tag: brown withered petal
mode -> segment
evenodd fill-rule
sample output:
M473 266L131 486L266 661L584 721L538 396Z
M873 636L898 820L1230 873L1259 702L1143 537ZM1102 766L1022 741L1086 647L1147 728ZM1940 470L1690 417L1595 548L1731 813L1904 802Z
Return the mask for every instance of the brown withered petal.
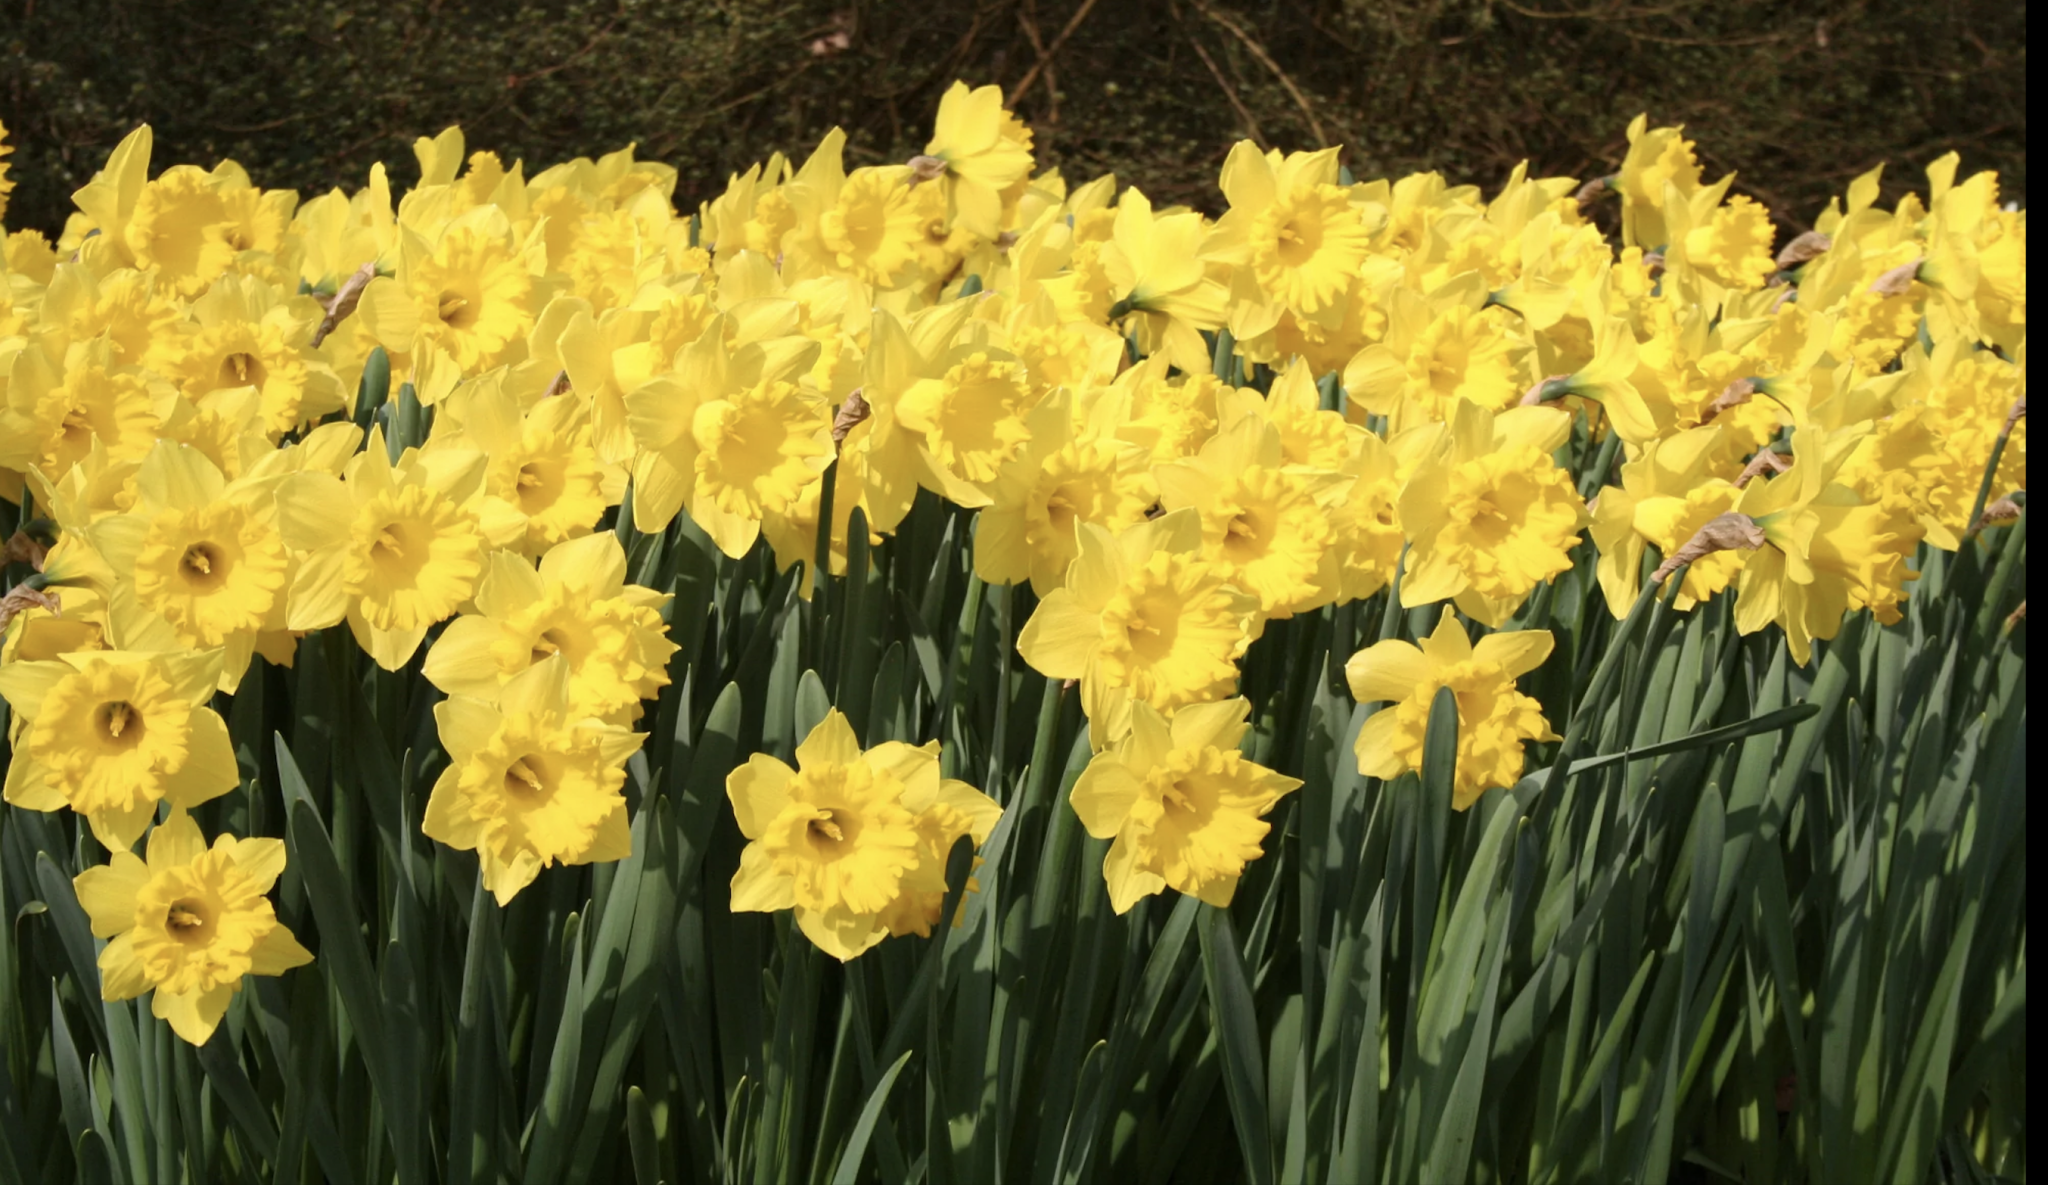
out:
M1574 199L1582 211L1608 191L1610 178L1603 176L1594 178L1584 183L1575 193Z
M944 176L947 170L947 162L942 158L921 154L911 158L907 163L912 172L911 184L936 180Z
M871 410L859 387L848 394L835 415L831 434L836 448L842 445L845 438L857 425L869 418Z
M4 543L4 549L0 549L0 566L23 562L29 563L38 573L43 570L47 549L41 541L23 531L17 531Z
M1750 402L1756 390L1755 382L1749 378L1742 378L1728 384L1702 412L1701 423L1703 424L1723 412Z
M1980 527L1997 523L2013 521L2018 519L2021 509L2010 495L1997 499L1986 506L1979 521Z
M57 591L32 588L25 583L9 590L4 597L0 597L0 630L4 630L17 614L30 608L39 607L47 609L53 614L61 616L61 601Z
M1885 272L1870 284L1869 291L1874 294L1885 297L1905 294L1914 280L1923 260L1916 259Z
M1827 252L1832 246L1832 237L1817 231L1806 231L1795 237L1781 248L1775 259L1778 269L1789 269L1809 261Z
M566 370L559 371L543 392L543 398L558 396L571 390L572 386Z
M1756 477L1767 470L1774 474L1782 474L1790 469L1792 463L1773 449L1767 448L1761 450L1750 460L1734 483L1737 488L1743 488Z
M1709 554L1731 550L1757 551L1767 541L1763 530L1748 516L1732 511L1719 515L1702 526L1691 539L1663 561L1652 575L1652 583L1660 583L1681 567Z
M333 297L323 302L327 310L326 314L312 336L310 344L317 348L336 327L356 309L364 289L376 273L374 262L366 262L344 281Z

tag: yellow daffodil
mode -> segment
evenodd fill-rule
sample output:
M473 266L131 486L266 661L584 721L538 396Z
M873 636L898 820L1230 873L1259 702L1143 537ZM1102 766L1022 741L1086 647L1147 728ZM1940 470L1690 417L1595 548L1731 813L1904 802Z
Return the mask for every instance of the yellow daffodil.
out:
M626 725L639 718L642 700L652 699L668 683L667 662L678 647L668 639L658 610L668 596L626 582L626 555L614 535L607 531L557 545L541 558L538 569L514 553L499 551L490 556L475 592L476 611L451 621L426 656L423 674L444 692L487 701L496 699L509 680L558 654L567 665L569 710L578 718L591 717Z
M389 460L381 431L373 428L365 451L349 461L341 478L308 471L292 475L279 485L277 497L287 545L300 556L289 599L288 626L294 630L320 629L346 619L360 646L387 670L397 670L409 661L430 627L452 615L471 597L481 567L483 543L475 506L487 459L471 450L405 451L395 463Z
M116 572L132 572L133 602L149 623L162 622L169 635L157 640L143 621L131 626L140 637L116 636L122 646L142 649L155 640L166 646L224 649L220 689L232 695L258 647L292 653L285 608L292 565L279 525L270 482L254 479L230 484L199 451L164 441L144 460L136 477L137 498L129 513L99 520L88 535Z
M26 731L8 767L5 801L25 809L51 811L66 807L87 818L97 839L108 848L124 852L142 835L161 801L192 808L237 786L240 776L224 722L207 704L219 679L220 650L162 654L103 650L66 654L53 661L11 663L0 670L0 693L26 723Z
M1236 143L1222 169L1221 186L1231 208L1218 223L1212 251L1234 263L1248 266L1265 296L1303 317L1316 318L1337 306L1366 257L1371 239L1359 213L1338 181L1337 148L1294 154L1262 153L1248 140Z
M1870 606L1883 606L1881 617L1892 617L1902 583L1916 576L1904 563L1920 540L1910 517L1889 513L1883 505L1867 505L1855 491L1835 478L1866 430L1860 425L1832 434L1804 427L1793 434L1793 461L1785 473L1748 483L1733 510L1759 530L1763 543L1747 558L1737 579L1736 623L1740 632L1750 635L1775 622L1783 629L1793 659L1803 666L1810 660L1812 641L1833 639L1849 611Z
M73 883L94 935L108 940L98 957L104 1000L126 1000L153 990L151 1010L186 1043L206 1045L247 975L276 976L314 960L277 917L266 895L287 865L283 840L218 835L209 848L200 829L180 807L151 832L144 859L126 850L115 851L107 865L85 869Z
M1684 138L1682 127L1649 128L1646 116L1638 115L1626 129L1630 147L1614 183L1623 196L1623 244L1647 249L1664 247L1669 241L1664 212L1667 202L1667 187L1681 200L1691 198L1701 187L1701 169L1695 155L1693 142Z
M421 830L429 837L454 849L477 851L483 886L504 906L546 867L615 861L631 854L623 765L642 743L645 735L576 714L570 702L568 660L554 655L507 681L494 702L457 695L434 706L439 736L451 762L433 786Z
M834 274L851 275L877 288L890 288L910 279L917 257L916 245L922 231L918 208L911 191L912 170L902 166L855 169L849 176L841 162L845 135L835 127L790 184L790 193L797 223L791 249L798 254L798 270L813 267Z
M1091 836L1113 840L1103 867L1113 910L1122 915L1142 898L1170 887L1217 907L1229 906L1246 865L1259 857L1270 825L1263 820L1280 798L1303 784L1245 759L1239 748L1248 729L1249 701L1239 698L1184 707L1169 720L1144 702L1133 705L1131 735L1094 757L1072 790L1071 804Z
M1351 397L1373 413L1389 417L1396 428L1450 420L1461 402L1496 411L1511 407L1529 387L1528 346L1512 313L1497 307L1482 307L1463 296L1427 302L1406 291L1395 294L1387 341L1364 348L1345 368L1344 384Z
M1094 402L1110 404L1101 410L1090 406L1088 416L1115 425L1114 432L1119 438L1144 447L1155 466L1195 455L1216 431L1236 391L1204 371L1170 380L1166 358L1156 355L1124 371Z
M164 282L187 299L204 291L233 264L237 250L229 238L229 211L212 176L192 165L176 165L142 186L121 241L138 269L155 270Z
M1069 393L1061 388L1033 410L1028 419L1030 433L1024 450L1002 466L988 487L992 502L979 516L975 530L974 559L976 571L986 582L1008 584L1028 579L1041 597L1059 586L1078 551L1077 525L1090 522L1114 533L1142 521L1156 498L1144 450L1090 428L1076 429Z
M476 373L505 360L534 326L533 283L527 260L514 248L504 214L490 205L451 225L432 246L416 237L403 240L401 275L397 279L378 278L364 288L360 310L371 320L380 341L393 352L409 353L420 343L443 349L464 373Z
M1515 631L1490 634L1473 643L1447 606L1435 630L1419 646L1397 639L1383 641L1350 657L1345 673L1354 698L1362 704L1383 702L1389 705L1367 718L1355 743L1361 773L1386 779L1420 767L1428 719L1438 689L1449 687L1456 699L1459 728L1452 808L1464 811L1488 789L1512 785L1522 775L1526 742L1556 740L1535 700L1515 690L1515 679L1541 666L1554 647L1549 631Z
M780 339L770 348L755 343L730 352L720 334L708 333L679 356L677 374L648 383L627 395L627 406L634 436L642 449L634 468L635 521L646 531L663 527L684 507L727 555L743 556L760 533L763 515L788 509L830 462L832 415L824 400L798 377L816 356L809 339Z
M53 480L63 476L98 444L111 461L137 461L150 450L161 421L147 371L114 363L109 342L105 337L78 343L56 356L34 343L14 354L9 381L0 401L0 467L23 471L34 468Z
M1638 598L1645 547L1654 545L1665 558L1674 554L1709 521L1732 509L1741 492L1731 482L1712 475L1711 468L1722 430L1711 425L1682 432L1646 446L1638 458L1621 465L1621 485L1601 490L1589 530L1600 552L1597 574L1609 608L1617 618L1625 617ZM1675 604L1685 610L1728 587L1742 567L1744 552L1729 549L1692 560Z
M1406 541L1399 520L1398 505L1403 476L1393 447L1368 433L1346 471L1347 482L1331 518L1332 550L1338 558L1339 602L1359 600L1372 596L1393 582Z
M1126 190L1119 201L1112 242L1103 248L1103 262L1115 301L1111 317L1133 316L1141 350L1165 355L1174 365L1192 374L1207 370L1211 359L1199 331L1219 329L1226 321L1226 285L1209 275L1204 253L1205 231L1200 214L1184 211L1156 215L1148 199L1135 188Z
M727 792L747 844L731 886L733 910L771 912L792 908L801 931L830 956L849 961L893 933L928 933L943 906L945 857L956 840L966 835L978 846L987 838L1002 810L995 802L964 782L941 778L938 742L919 747L892 741L863 751L845 717L834 708L796 748L796 770L770 755L757 753L727 777Z
M589 407L574 397L545 398L523 410L498 376L488 376L464 387L459 432L441 433L438 419L433 447L479 450L487 459L479 511L479 524L488 543L536 558L558 543L589 534L608 507L618 504L624 493L625 471L600 463L593 445Z
M1719 285L1739 291L1757 290L1776 268L1771 251L1775 231L1767 211L1752 199L1738 194L1714 210L1707 220L1688 229L1683 241L1685 261Z
M1050 677L1079 680L1093 743L1098 750L1130 732L1132 701L1141 701L1168 715L1188 705L1215 700L1236 691L1237 663L1257 631L1259 599L1228 583L1224 567L1203 557L1203 523L1197 511L1184 508L1114 534L1090 523L1079 526L1079 551L1062 586L1042 600L1019 636L1018 651L1033 668Z
M1410 608L1454 598L1460 609L1488 625L1499 626L1540 583L1571 567L1569 552L1587 515L1567 474L1549 456L1567 437L1572 419L1562 411L1541 407L1517 408L1496 415L1471 403L1461 403L1433 453L1417 467L1400 497L1400 518L1411 548L1401 588L1402 604Z
M338 378L307 346L321 313L308 296L285 300L274 288L251 276L227 276L218 281L190 307L198 325L166 367L188 397L199 403L211 392L251 387L259 391L262 427L272 439L345 407L346 400Z
M1169 511L1191 507L1200 514L1204 554L1229 583L1258 598L1261 613L1268 618L1288 617L1334 601L1339 591L1339 561L1332 548L1331 506L1343 495L1343 475L1286 465L1279 431L1258 414L1248 414L1205 444L1195 458L1156 467L1162 505Z
M969 233L990 241L1002 231L1003 192L1027 176L1032 164L1030 131L1003 108L1001 88L991 85L972 89L957 80L941 97L933 136L926 146L925 157L943 166L940 176L952 220Z

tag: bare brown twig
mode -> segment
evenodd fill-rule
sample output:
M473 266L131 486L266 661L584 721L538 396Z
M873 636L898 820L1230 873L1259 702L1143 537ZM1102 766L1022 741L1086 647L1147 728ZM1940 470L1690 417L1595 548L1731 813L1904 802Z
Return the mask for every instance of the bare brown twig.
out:
M1256 60L1274 75L1304 115L1319 147L1328 144L1328 136L1305 96L1292 79L1267 52L1262 45L1231 18L1215 9L1205 0L1189 0L1203 15L1229 32L1244 45Z

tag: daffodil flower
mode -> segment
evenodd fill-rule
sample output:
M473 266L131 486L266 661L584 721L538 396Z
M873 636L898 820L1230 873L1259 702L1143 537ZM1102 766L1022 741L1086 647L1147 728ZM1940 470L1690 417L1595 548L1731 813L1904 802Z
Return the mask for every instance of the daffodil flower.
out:
M341 478L313 472L294 473L279 485L277 499L287 544L300 555L290 594L288 624L292 630L317 630L346 619L360 647L387 670L397 670L409 661L430 627L452 615L471 597L482 563L482 539L474 503L486 470L486 457L472 450L406 450L395 463L389 460L381 429L372 429L366 450L349 461Z
M1488 789L1512 785L1522 774L1526 742L1556 740L1543 717L1540 704L1515 689L1515 679L1541 666L1554 647L1549 631L1513 631L1488 634L1474 644L1447 606L1435 630L1419 646L1397 639L1383 641L1350 657L1345 672L1353 697L1361 704L1383 702L1389 705L1367 718L1354 745L1362 774L1387 779L1420 768L1428 719L1438 690L1447 687L1453 692L1458 710L1458 743L1452 807L1464 811Z
M220 690L233 694L257 649L288 658L294 646L287 628L286 594L293 566L278 523L272 481L254 477L230 484L199 450L163 441L144 460L136 477L136 500L129 513L101 519L86 534L116 571L131 572L135 614L118 622L116 641L126 648L224 647Z
M514 553L498 551L489 558L475 592L475 609L451 621L427 654L423 674L447 694L495 702L511 679L558 655L567 664L569 709L577 718L592 717L623 725L639 719L642 700L653 699L668 682L667 662L678 647L669 640L658 610L668 595L626 582L626 555L613 533L605 532L558 544L541 558L538 569Z
M1257 413L1244 415L1204 445L1196 457L1156 468L1162 505L1170 511L1190 507L1201 515L1203 550L1230 583L1258 598L1261 612L1267 618L1285 618L1333 602L1339 593L1339 561L1334 549L1330 509L1342 497L1346 483L1342 474L1286 464L1279 430Z
M1078 552L1077 525L1089 522L1116 532L1142 521L1156 497L1144 450L1091 427L1076 429L1070 392L1062 388L1046 398L1028 417L1030 433L1024 450L1005 464L988 487L993 503L981 512L975 529L974 558L976 572L987 582L1004 584L1029 580L1041 597L1058 587Z
M1171 888L1219 908L1230 905L1245 867L1264 853L1260 844L1271 828L1263 819L1283 796L1303 783L1245 759L1238 748L1248 730L1249 701L1241 698L1184 707L1169 720L1144 702L1133 705L1130 735L1094 757L1071 791L1071 805L1092 837L1113 840L1103 866L1113 911L1123 915L1143 897Z
M454 849L477 851L483 886L504 906L546 867L615 861L630 855L624 764L646 736L575 713L569 696L569 661L556 654L506 681L495 702L454 695L434 707L438 733L451 763L433 785L422 827L425 835Z
M312 962L313 957L278 919L266 895L286 866L286 849L281 839L217 836L209 848L201 831L181 807L150 833L145 860L124 849L115 851L107 865L85 869L73 882L95 937L109 940L99 954L102 995L106 1001L122 1001L152 991L151 1012L194 1047L208 1042L247 975L277 975Z
M1003 192L1028 175L1031 167L1031 131L1003 108L1001 88L991 85L971 89L957 80L941 97L932 137L925 147L925 156L944 165L940 176L952 220L969 233L986 240L994 240L1002 230Z
M1079 526L1079 553L1067 572L1066 584L1043 599L1019 635L1019 652L1034 669L1050 677L1079 680L1093 746L1102 749L1130 732L1133 701L1143 701L1164 714L1233 694L1237 683L1237 662L1259 630L1259 600L1228 582L1227 568L1202 556L1203 525L1199 512L1187 507L1114 534L1090 523Z
M1186 210L1156 215L1147 197L1134 188L1125 191L1119 201L1112 242L1103 249L1103 261L1116 302L1110 313L1113 320L1128 315L1135 319L1140 349L1163 354L1180 369L1196 374L1207 369L1211 358L1199 332L1218 329L1226 322L1228 288L1210 274L1204 252L1207 233L1200 215Z
M1416 468L1400 497L1400 519L1412 547L1401 587L1402 606L1411 608L1454 597L1461 609L1487 625L1501 625L1540 583L1566 571L1586 514L1567 472L1557 466L1550 455L1568 436L1572 418L1564 411L1539 407L1517 408L1498 414L1461 401L1433 453Z
M7 769L5 800L27 810L52 811L67 807L86 817L96 838L109 849L125 852L143 834L162 800L189 809L238 786L240 773L224 721L207 705L219 679L222 652L214 650L153 654L124 651L90 651L65 654L54 660L14 662L0 668L0 693L26 725Z
M845 717L833 708L796 748L797 770L766 754L756 754L727 777L727 789L740 829L749 841L731 885L733 910L770 912L791 909L802 932L825 953L842 960L852 959L893 933L929 933L943 906L945 861L954 842L965 835L978 845L987 838L1002 810L995 802L965 783L940 777L938 742L919 747L892 741L863 751Z

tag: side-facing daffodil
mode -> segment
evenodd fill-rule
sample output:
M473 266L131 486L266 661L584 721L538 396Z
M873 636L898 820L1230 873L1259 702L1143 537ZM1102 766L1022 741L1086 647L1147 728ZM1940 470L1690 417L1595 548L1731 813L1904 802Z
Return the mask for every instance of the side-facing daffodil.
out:
M1457 700L1459 723L1453 808L1464 811L1488 789L1512 785L1522 775L1525 742L1555 740L1537 702L1516 690L1515 679L1539 667L1552 651L1553 637L1547 630L1492 633L1473 643L1447 606L1435 630L1419 646L1397 639L1383 641L1350 657L1345 672L1353 696L1360 704L1383 702L1388 705L1366 719L1355 744L1361 773L1387 779L1420 768L1428 719L1438 689L1449 687Z

